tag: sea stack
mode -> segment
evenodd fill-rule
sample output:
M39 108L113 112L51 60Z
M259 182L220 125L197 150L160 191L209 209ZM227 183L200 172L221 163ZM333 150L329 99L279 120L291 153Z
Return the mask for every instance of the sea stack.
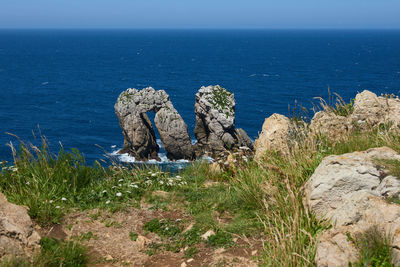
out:
M207 154L213 157L220 152L233 149L233 148L241 146L246 146L253 150L253 143L247 135L242 129L235 129L235 101L234 94L230 92L218 85L214 86L201 87L197 93L195 99L195 111L196 119L194 132L197 142L195 145L195 150L196 156Z
M155 112L155 125L159 132L161 141L167 153L167 157L172 160L181 159L193 159L193 150L190 137L188 133L187 125L174 107L167 93L163 90L155 90L152 86L141 90L133 89L128 89L120 94L115 105L115 111L122 129L124 138L124 146L120 153L128 153L137 160L145 160L154 159L159 160L158 154L159 146L157 145L155 132L153 126L146 113L151 111Z

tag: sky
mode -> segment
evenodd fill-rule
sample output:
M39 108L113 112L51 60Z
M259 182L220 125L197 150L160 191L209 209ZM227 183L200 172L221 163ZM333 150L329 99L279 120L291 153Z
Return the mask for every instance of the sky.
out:
M400 0L0 0L0 28L350 28L391 28L400 29Z

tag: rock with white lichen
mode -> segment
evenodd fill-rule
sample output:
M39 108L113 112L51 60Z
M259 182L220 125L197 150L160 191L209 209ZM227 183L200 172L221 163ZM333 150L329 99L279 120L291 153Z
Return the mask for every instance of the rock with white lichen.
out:
M194 133L197 140L195 147L196 155L201 155L207 152L211 155L214 155L222 151L233 149L235 147L248 146L252 149L253 144L249 137L245 134L243 130L235 129L235 101L234 94L230 92L218 85L214 86L201 87L196 95L195 102L195 110L196 120Z

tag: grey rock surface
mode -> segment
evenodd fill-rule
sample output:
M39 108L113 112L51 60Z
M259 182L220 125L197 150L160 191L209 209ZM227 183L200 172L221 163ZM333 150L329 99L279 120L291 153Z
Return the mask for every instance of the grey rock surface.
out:
M348 266L348 262L353 262L358 256L358 252L347 236L351 235L353 237L373 227L377 227L383 232L392 236L393 240L393 263L397 267L400 263L400 250L395 248L400 248L400 205L388 202L387 198L400 198L400 179L391 175L381 165L382 160L400 160L400 155L388 147L372 148L363 152L357 152L340 155L328 156L322 161L304 187L304 205L321 220L329 219L334 227L322 234L317 249L316 260L317 266Z
M230 92L218 85L214 86L201 87L196 94L195 103L195 110L196 120L194 132L197 141L195 149L198 156L206 152L214 155L219 152L227 150L230 150L236 146L250 146L251 141L242 129L238 131L235 128L235 104L234 94Z
M151 122L146 113L152 111L156 113L155 118L155 123L160 135L161 140L166 151L169 159L192 159L193 155L193 150L191 144L191 140L187 130L187 126L172 104L169 97L166 92L162 90L156 90L149 87L141 90L133 89L128 89L120 94L115 105L115 110L122 128L124 137L124 146L120 153L128 153L133 156L138 160L159 159L158 154L159 148L156 141L156 136Z
M34 226L27 212L26 208L8 202L5 196L0 193L0 261L4 258L22 255L32 255L36 250L40 248L39 244L40 240L39 234L35 231Z

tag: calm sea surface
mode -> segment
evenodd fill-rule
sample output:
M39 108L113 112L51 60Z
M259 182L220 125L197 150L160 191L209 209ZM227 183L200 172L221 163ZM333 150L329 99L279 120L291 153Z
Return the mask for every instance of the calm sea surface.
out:
M293 107L296 100L304 106L311 109L313 97L328 97L328 89L339 94L347 101L360 91L366 89L379 93L400 93L400 31L324 31L208 30L116 30L112 31L88 30L75 31L71 30L0 30L0 160L11 160L11 155L7 143L11 141L18 143L16 139L4 132L11 132L26 141L35 141L31 132L39 127L56 151L60 140L65 148L78 148L90 162L103 157L104 152L96 144L111 152L121 147L123 138L113 106L119 94L128 87L141 88L149 86L165 90L186 122L192 135L194 124L194 97L200 86L219 84L236 94L236 125L246 130L250 137L256 138L265 118L275 112L288 114L288 105Z

